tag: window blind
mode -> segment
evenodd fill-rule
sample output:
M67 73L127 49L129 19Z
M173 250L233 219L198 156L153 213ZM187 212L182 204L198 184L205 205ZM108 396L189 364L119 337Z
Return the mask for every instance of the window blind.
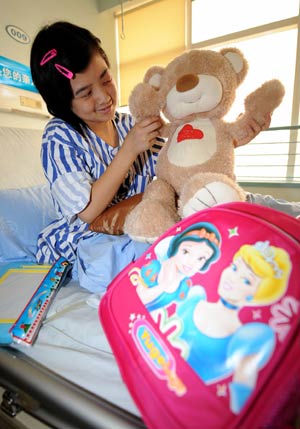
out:
M164 66L171 60L185 50L185 0L162 0L158 1L154 1L117 15L117 33L119 60L119 82L120 106L124 106L128 104L128 98L133 87L142 80L145 73L148 68L153 65L160 65Z
M252 141L248 144L235 149L235 172L239 182L261 182L300 183L300 125L295 126L291 126L273 127L261 133Z

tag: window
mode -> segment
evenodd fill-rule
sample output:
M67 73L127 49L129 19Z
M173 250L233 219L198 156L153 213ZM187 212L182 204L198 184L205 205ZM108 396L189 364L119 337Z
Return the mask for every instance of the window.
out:
M214 0L192 0L192 44L241 31L244 30L287 19L298 15L299 11L299 0L288 0L286 3L281 0Z
M238 180L242 182L252 181L273 182L300 182L300 154L299 121L300 87L299 67L300 62L299 7L299 0L290 0L286 3L279 0L225 0L193 0L191 8L191 48L219 49L224 47L235 46L243 52L249 64L249 72L237 93L234 104L225 120L234 120L243 109L243 101L246 95L266 81L273 78L277 78L284 84L286 93L283 101L273 114L272 121L272 129L262 133L249 144L236 150L236 172Z

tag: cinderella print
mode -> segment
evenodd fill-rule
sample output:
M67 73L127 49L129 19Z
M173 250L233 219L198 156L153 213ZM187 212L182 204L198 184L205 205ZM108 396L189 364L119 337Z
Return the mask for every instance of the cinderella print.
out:
M240 411L255 387L258 374L260 370L271 358L275 345L275 334L269 325L259 322L242 323L239 317L239 311L245 306L256 306L269 305L279 299L284 293L287 287L291 268L291 264L289 256L285 250L272 246L267 242L258 242L253 245L243 245L235 254L231 264L222 271L217 289L219 298L216 302L210 302L206 300L205 292L192 289L187 298L177 309L177 316L182 324L182 330L180 337L186 344L186 354L184 358L206 384L210 384L230 376L231 380L229 385L230 405L231 410L236 414Z

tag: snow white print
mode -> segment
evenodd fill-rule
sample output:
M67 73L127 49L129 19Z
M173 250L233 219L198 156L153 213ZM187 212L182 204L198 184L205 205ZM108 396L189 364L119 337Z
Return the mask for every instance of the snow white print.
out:
M244 245L234 254L232 263L222 271L218 286L218 301L208 303L204 289L199 293L199 287L191 290L186 300L177 307L177 316L182 326L180 337L186 344L186 356L182 356L206 384L210 384L230 376L229 392L230 398L230 408L235 413L239 413L248 398L255 387L258 373L271 357L275 346L276 338L273 329L265 323L257 322L242 323L239 316L239 311L245 306L260 306L269 305L280 299L287 289L291 268L290 257L284 249L272 246L267 241L256 243L252 245Z
M159 242L155 249L155 253L157 258L142 266L140 271L136 289L139 296L149 312L153 312L162 307L166 308L168 305L182 301L187 297L192 285L192 276L199 272L203 272L207 271L211 264L219 259L220 253L221 237L219 232L215 226L207 222L199 222L186 229L173 237L169 237Z

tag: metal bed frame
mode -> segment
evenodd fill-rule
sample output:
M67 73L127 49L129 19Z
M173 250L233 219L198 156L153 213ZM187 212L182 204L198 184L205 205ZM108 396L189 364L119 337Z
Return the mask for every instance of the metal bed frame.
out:
M14 427L13 419L20 411L24 411L38 420L53 428L64 429L145 429L146 427L140 418L91 393L49 370L21 352L10 347L0 347L0 384L5 390L2 398L1 409L9 418L11 423L10 427ZM0 426L2 427L0 418Z

